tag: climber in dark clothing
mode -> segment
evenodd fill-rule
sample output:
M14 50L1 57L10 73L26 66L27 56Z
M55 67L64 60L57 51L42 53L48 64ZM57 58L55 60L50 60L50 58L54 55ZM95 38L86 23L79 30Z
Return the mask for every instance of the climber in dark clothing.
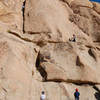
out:
M76 42L76 37L74 33L73 36L70 40L69 38L69 41Z
M79 100L80 92L79 94L77 87L76 90L74 93L75 100Z
M23 16L24 16L25 6L25 2L24 0L22 7Z

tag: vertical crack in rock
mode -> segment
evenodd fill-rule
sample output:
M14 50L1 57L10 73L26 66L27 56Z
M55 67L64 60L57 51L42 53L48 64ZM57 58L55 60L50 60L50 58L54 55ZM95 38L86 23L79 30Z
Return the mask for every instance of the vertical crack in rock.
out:
M42 62L43 62L43 58L41 54L40 53L39 51L36 61L36 68L39 72L43 79L43 81L46 81L47 79L47 73L44 68L39 64Z
M22 7L22 11L23 21L23 33L25 33L24 27L25 15L25 8L26 0L24 0Z

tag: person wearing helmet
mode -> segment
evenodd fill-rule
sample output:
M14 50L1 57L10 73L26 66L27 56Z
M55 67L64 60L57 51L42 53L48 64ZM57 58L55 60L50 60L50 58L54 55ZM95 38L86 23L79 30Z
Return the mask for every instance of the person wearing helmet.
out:
M45 100L46 98L45 92L43 90L41 93L40 100Z
M76 91L74 93L75 100L79 100L80 93L79 93L77 88L75 89Z

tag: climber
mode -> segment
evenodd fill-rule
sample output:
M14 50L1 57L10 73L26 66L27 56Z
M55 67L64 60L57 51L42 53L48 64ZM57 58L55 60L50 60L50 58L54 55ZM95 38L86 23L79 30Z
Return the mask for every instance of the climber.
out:
M75 100L79 100L80 93L79 93L77 88L75 89L76 91L74 93Z
M22 11L24 11L25 6L25 2L24 0L22 7Z
M25 2L24 0L22 7L23 16L24 16L25 6Z
M45 100L46 96L44 91L41 92L40 100Z
M74 33L73 36L70 40L69 38L69 41L76 42L76 37Z

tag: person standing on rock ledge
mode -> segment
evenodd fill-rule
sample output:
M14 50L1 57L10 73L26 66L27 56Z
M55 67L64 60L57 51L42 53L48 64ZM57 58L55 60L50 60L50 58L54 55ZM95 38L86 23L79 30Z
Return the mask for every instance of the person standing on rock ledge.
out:
M46 96L44 91L42 91L40 98L40 100L46 100Z
M77 87L76 90L74 93L75 100L79 100L80 92L79 94Z
M74 33L73 36L70 40L69 38L69 41L74 42L76 42L76 37Z

